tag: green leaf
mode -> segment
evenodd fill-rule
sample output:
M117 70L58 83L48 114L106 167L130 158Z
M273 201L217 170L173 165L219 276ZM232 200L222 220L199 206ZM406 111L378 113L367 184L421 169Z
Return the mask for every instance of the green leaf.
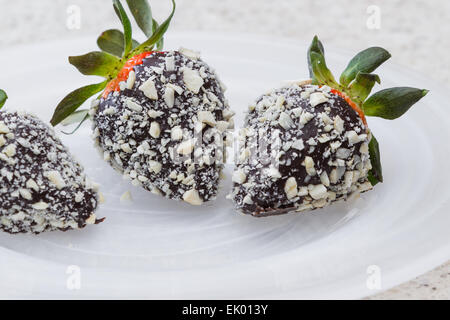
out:
M114 55L118 57L122 57L124 50L124 35L122 31L115 29L111 29L105 31L98 37L97 42L99 48L103 51ZM133 49L139 46L139 42L133 39L132 42L132 47Z
M67 132L63 131L61 132L67 135L71 135L75 133L81 126L89 117L89 113L86 113L82 119L80 120L78 124L71 132Z
M393 88L385 89L374 94L365 101L362 106L364 113L368 116L375 116L391 120L399 117L409 110L409 108L417 102L428 93L428 90L408 87L397 87Z
M157 42L156 50L158 51L162 51L162 50L164 46L164 37L160 37L162 38ZM157 21L153 19L153 26L154 30L157 30L159 27L159 25Z
M390 53L384 49L380 47L371 47L360 52L351 60L346 68L343 72L340 77L340 82L345 88L349 85L351 81L355 79L355 78L359 72L364 73L370 73L376 69L380 65L391 57Z
M60 124L64 126L68 126L75 123L78 123L84 119L87 114L88 116L89 110L85 109L82 110L78 110L74 112L66 118L63 120L62 120Z
M130 51L131 51L132 47L132 29L130 21L120 1L118 0L113 0L113 5L116 13L120 19L123 26L124 32L124 51L123 56L127 56Z
M311 52L309 56L310 56L312 75L312 83L318 85L326 85L338 89L340 85L336 81L333 75L326 65L325 61L324 56L320 54L315 52Z
M54 127L74 112L89 98L95 94L103 90L107 86L108 81L104 81L104 82L96 84L89 85L78 89L68 94L58 105L55 110L51 120L51 123Z
M172 11L168 18L155 30L152 36L138 47L135 49L135 53L138 54L152 49L155 44L159 42L164 35L168 28L175 12L176 8L176 4L174 0L172 0L172 4L173 6Z
M1 89L0 90L0 110L3 107L8 97L5 91Z
M316 35L315 36L308 50L307 58L308 62L308 66L311 80L313 77L313 72L311 62L311 58L310 54L313 52L317 52L316 53L321 55L324 56L324 49L323 45Z
M310 76L313 84L320 85L327 85L336 89L339 89L339 85L336 81L333 75L326 65L323 46L317 36L315 36L308 50L307 59L308 57L308 64L310 72Z
M99 51L95 51L84 55L78 56L73 56L69 57L69 62L77 68L82 74L87 75L95 75L104 77L109 78L117 73L117 69L120 69L121 63L120 59L108 53Z
M355 81L352 82L350 87L347 92L353 101L359 105L361 105L370 93L375 83L380 83L380 79L378 75L374 74L365 73L359 72L356 77Z
M369 181L372 185L373 186L374 186L379 183L378 179L374 176L372 171L369 171L367 177Z
M151 8L147 0L127 0L128 6L137 24L147 37L151 37L155 29L153 27L153 21Z
M382 168L378 141L376 140L375 135L374 137L372 133L372 137L370 142L369 143L369 151L372 168L369 172L368 177L369 180L373 186L380 182L383 182Z

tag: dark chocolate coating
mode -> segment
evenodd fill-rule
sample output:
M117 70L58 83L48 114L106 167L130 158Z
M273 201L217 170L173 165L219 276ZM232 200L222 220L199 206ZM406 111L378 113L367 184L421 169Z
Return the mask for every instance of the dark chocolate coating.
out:
M210 110L216 121L224 121L223 110L229 108L224 96L224 91L220 82L212 69L200 59L192 59L178 52L156 52L144 59L142 64L134 67L135 81L132 88L123 88L120 92L111 94L105 99L101 99L94 117L94 126L98 131L98 136L96 140L102 152L106 152L113 167L126 176L147 190L159 193L171 199L180 200L188 190L195 188L203 202L214 199L217 193L222 163L203 164L195 163L193 168L187 163L175 161L171 158L181 141L171 139L171 130L176 126L181 127L188 136L193 136L197 113L202 110ZM198 93L193 92L187 87L183 77L184 67L197 72L202 75L203 83ZM168 84L177 86L182 90L181 94L175 92L174 106L170 107L163 97ZM140 88L148 79L153 79L158 98L150 99ZM193 183L187 185L168 176L175 173L187 176L193 175ZM149 134L152 122L157 122L160 129L160 137L154 137ZM203 129L203 145L210 145L214 140L204 135L212 126L206 125ZM152 154L139 153L137 148L146 142L150 148ZM132 110L126 105L129 98L143 109L140 111ZM161 165L161 170L155 173L149 166L149 161L155 161ZM166 64L166 59L168 55L174 58L174 69L170 71ZM129 143L131 152L123 152L119 146L124 143ZM149 110L161 113L155 118L149 117ZM111 114L104 111L113 107L115 112ZM212 93L218 100L212 102L210 98ZM124 114L129 114L125 120Z
M232 197L238 209L245 213L257 216L264 216L285 213L296 210L302 205L311 205L310 209L321 207L339 199L346 198L355 188L348 188L343 191L344 173L348 171L361 171L361 177L357 179L356 185L361 184L367 181L367 168L361 168L363 163L368 166L368 154L361 154L360 149L363 143L368 143L368 138L352 144L345 136L347 132L354 131L363 136L367 133L367 128L362 122L357 112L353 110L343 98L330 92L325 92L329 97L327 102L312 106L308 98L300 97L307 87L313 92L321 92L318 87L310 86L292 86L279 89L267 95L261 96L256 102L256 106L269 97L274 101L281 95L285 101L283 109L289 115L293 122L293 126L287 129L282 127L277 121L258 121L267 109L258 110L258 107L248 113L245 122L245 127L261 133L258 135L260 147L262 141L266 141L275 131L279 130L282 154L277 163L280 177L273 179L268 178L265 172L274 162L273 156L268 158L273 145L270 141L259 150L252 151L252 156L256 161L249 163L238 164L237 168L245 172L247 180L243 184L235 182ZM332 143L340 143L339 149L344 151L345 158L339 153L341 160L345 161L345 166L340 169L345 171L337 180L329 183L326 190L335 193L332 198L325 198L320 204L308 194L299 196L294 199L288 199L285 189L288 178L295 178L298 188L303 187L322 185L321 175L325 172L328 180L336 166L338 154L331 149ZM338 115L343 121L343 132L339 134L334 128L327 132L321 114L333 119ZM292 110L298 108L313 115L313 118L304 125L300 123L300 118L293 115ZM306 157L312 157L316 174L309 175L304 164ZM291 147L283 149L287 143L299 140L303 141L304 149L300 150ZM323 142L317 140L323 134L329 135L330 140ZM251 201L244 202L244 197L251 195ZM248 147L249 137L241 148ZM253 157L256 151L258 156Z
M0 148L0 204L0 229L10 233L38 233L55 230L66 230L85 227L88 219L93 219L92 215L97 208L98 196L93 187L86 184L86 178L82 167L72 157L67 149L55 135L53 130L36 117L26 114L13 113L4 111L0 113L0 124L4 125L0 135L5 142ZM37 203L44 203L49 206L45 209L36 209L32 207ZM56 185L52 180L53 175L60 178L62 185ZM101 222L97 218L93 222Z

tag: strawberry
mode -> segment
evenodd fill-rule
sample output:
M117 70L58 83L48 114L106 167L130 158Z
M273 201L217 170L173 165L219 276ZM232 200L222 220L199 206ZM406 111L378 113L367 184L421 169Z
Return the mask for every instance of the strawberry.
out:
M112 1L124 27L124 32L110 30L103 33L96 42L103 51L69 58L70 63L85 75L99 75L105 78L105 82L84 87L69 94L57 107L51 122L54 126L69 118L91 118L93 122L93 137L102 157L115 169L134 184L152 192L176 200L183 200L193 205L199 205L216 197L223 161L224 131L232 126L232 113L224 96L224 87L213 70L201 59L199 53L186 49L175 51L162 51L163 37L175 12L175 1L170 17L159 26L151 17L151 10L146 0L126 1L139 26L149 39L140 44L132 39L130 22L120 1ZM92 95L101 93L93 102L90 110L75 111Z
M386 119L394 119L400 117L415 103L427 94L428 90L405 87L399 87L381 90L369 97L374 84L381 82L379 76L372 73L377 67L390 58L390 54L383 48L375 47L369 48L357 54L350 62L337 82L325 62L323 46L316 36L308 51L308 61L311 80L291 84L261 96L250 107L245 120L245 127L240 133L240 156L233 175L233 189L229 197L233 200L238 210L257 217L297 211L304 211L324 207L336 201L347 199L351 194L364 192L369 190L383 179L378 142L368 126L366 116L374 116Z
M36 117L25 113L0 111L0 229L9 233L32 233L37 234L45 231L77 229L81 229L88 224L100 223L104 219L97 219L94 212L97 208L99 196L95 185L87 179L80 164L75 161L69 152L55 135L53 130ZM4 91L0 90L0 108L4 103L7 97Z

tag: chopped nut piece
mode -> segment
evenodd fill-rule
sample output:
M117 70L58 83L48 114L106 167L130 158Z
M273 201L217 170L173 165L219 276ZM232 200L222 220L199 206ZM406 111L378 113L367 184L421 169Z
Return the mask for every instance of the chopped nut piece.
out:
M308 195L309 192L307 187L303 186L304 187L300 187L298 190L298 196L304 196Z
M135 102L131 99L127 99L126 102L126 103L128 107L129 108L134 111L140 113L138 112L142 112L142 106L141 106Z
M373 187L371 183L370 182L366 182L364 183L360 185L359 184L358 191L360 192L364 192L372 189Z
M80 202L83 200L84 196L82 192L77 192L75 195L75 199L74 197L75 202L79 203Z
M191 50L186 48L180 48L178 51L182 54L191 59L196 60L200 58L200 53L196 51Z
M252 205L254 202L251 197L250 195L246 195L243 200L243 202L247 204Z
M157 174L161 171L162 168L162 164L159 162L152 160L149 161L149 166L150 170Z
M120 198L120 202L131 202L133 200L130 191L127 191L123 193Z
M58 189L60 189L64 188L66 184L65 183L60 173L59 172L54 170L55 171L50 171L45 173L44 175L48 178L50 182L54 184Z
M285 102L285 97L283 95L279 95L277 98L277 99L275 104L277 108L281 108Z
M188 140L179 144L178 148L177 149L177 153L184 155L186 155L191 154L194 148L194 143L192 140Z
M292 127L293 126L293 122L291 118L287 113L283 112L280 113L279 121L279 125L286 130Z
M150 135L154 138L159 138L160 134L160 126L158 122L152 122L150 126L150 132L149 130Z
M219 132L223 133L224 132L228 129L230 124L228 123L230 122L224 121L218 121L216 125L216 127L219 131Z
M136 75L134 71L132 71L134 70L130 71L127 81L126 85L127 89L130 89L130 91L133 87L136 79Z
M86 219L86 224L91 224L89 225L95 224L96 220L96 216L93 212L89 217L90 218Z
M322 184L328 187L330 185L330 181L328 175L326 171L323 171L320 176L320 181L321 179Z
M164 97L163 95L164 100L169 108L172 108L174 105L175 98L174 97L175 92L173 88L168 87L167 86L165 90Z
M182 88L179 86L169 83L167 84L167 88L170 88L174 90L174 92L175 92L179 95L181 95L183 92L183 88Z
M344 128L344 121L341 119L339 115L337 115L334 119L334 127L337 132L341 134L343 132Z
M36 182L32 179L29 179L26 183L26 187L30 189L33 189L35 191L39 191L39 187Z
M246 179L246 177L245 173L241 170L235 170L232 177L232 181L240 184L244 183Z
M291 147L300 151L304 149L304 144L302 139L298 139L293 142Z
M198 191L194 189L193 189L186 191L183 195L183 200L188 203L192 205L201 205L203 202L199 195Z
M189 68L184 68L183 71L183 79L185 84L188 89L189 90L196 94L198 94L201 87L203 86L204 82L203 78L200 76L198 71L197 70L193 70Z
M328 99L323 93L319 92L315 92L309 95L311 96L309 97L311 106L315 107L316 106L322 103L327 102L328 102Z
M209 111L199 111L198 114L198 120L203 123L206 123L211 126L215 126L216 125L216 121L214 115Z
M325 125L331 124L333 123L333 119L332 121L329 116L324 112L323 111L320 115L321 120L322 120Z
M344 180L345 186L346 188L350 188L353 180L353 171L348 171L346 172L345 172L344 176Z
M3 149L3 153L7 155L9 157L13 157L16 153L16 146L13 144L9 144L8 146Z
M246 149L243 149L239 157L239 162L242 163L246 161L250 156L251 154L249 149L248 148L244 148Z
M151 109L146 113L150 116L149 117L153 118L157 118L164 114L165 113L161 111L157 111L155 110Z
M297 187L297 183L294 177L289 177L286 182L285 185L284 190L288 199L291 199L297 196L297 191L298 193Z
M146 96L150 99L154 100L158 100L158 94L155 86L155 82L151 79L149 79L143 83L139 88L144 94Z
M5 134L10 132L10 131L7 125L2 121L0 121L0 134Z
M319 199L326 198L328 194L327 191L326 187L322 184L320 184L312 187L309 191L309 193L313 199L317 200Z
M122 143L121 148L122 150L127 153L131 153L134 151L129 147L131 146L127 143L123 144Z
M33 208L37 210L44 210L48 208L49 206L49 204L41 201L41 202L36 203L32 205Z
M310 176L314 176L316 173L316 171L314 167L314 162L312 158L308 156L306 156L304 162L305 167L307 172Z
M312 113L307 112L303 112L300 117L300 123L304 125L310 121L314 116Z
M172 56L166 56L165 58L165 62L166 70L169 71L174 71L175 69L175 58Z
M231 119L234 115L235 113L229 109L224 109L222 112L222 114L225 120L227 120Z
M32 200L32 196L31 192L27 189L19 189L19 192L22 197L27 200Z
M183 131L180 126L176 126L171 129L171 139L175 141L181 140L183 137Z
M268 176L272 178L281 178L281 175L277 168L271 166L271 167L268 168L267 171L266 170Z
M361 145L359 150L361 154L367 154L369 151L368 143L365 143L361 144Z
M361 141L360 138L357 133L353 130L346 132L346 135L350 144L352 145L357 143Z

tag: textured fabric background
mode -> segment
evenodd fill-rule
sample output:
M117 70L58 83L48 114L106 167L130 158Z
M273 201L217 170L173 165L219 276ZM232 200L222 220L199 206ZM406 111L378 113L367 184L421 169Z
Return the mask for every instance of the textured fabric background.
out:
M203 30L236 33L252 33L274 37L275 42L277 36L288 37L308 41L317 33L326 44L354 51L360 50L370 45L381 45L389 50L393 55L392 62L408 67L442 83L450 89L450 0L358 0L323 0L319 1L307 0L177 0L178 10L171 27L172 31ZM16 44L38 42L52 39L75 38L89 34L97 34L106 29L119 25L112 9L110 0L0 0L0 58L2 49ZM439 268L400 286L370 298L433 298L450 299L450 262ZM170 11L170 0L152 0L154 14L158 20L164 19ZM68 17L73 10L80 10L80 29L68 27ZM370 18L374 13L372 6L377 6L374 10L380 10L380 28L373 28Z

